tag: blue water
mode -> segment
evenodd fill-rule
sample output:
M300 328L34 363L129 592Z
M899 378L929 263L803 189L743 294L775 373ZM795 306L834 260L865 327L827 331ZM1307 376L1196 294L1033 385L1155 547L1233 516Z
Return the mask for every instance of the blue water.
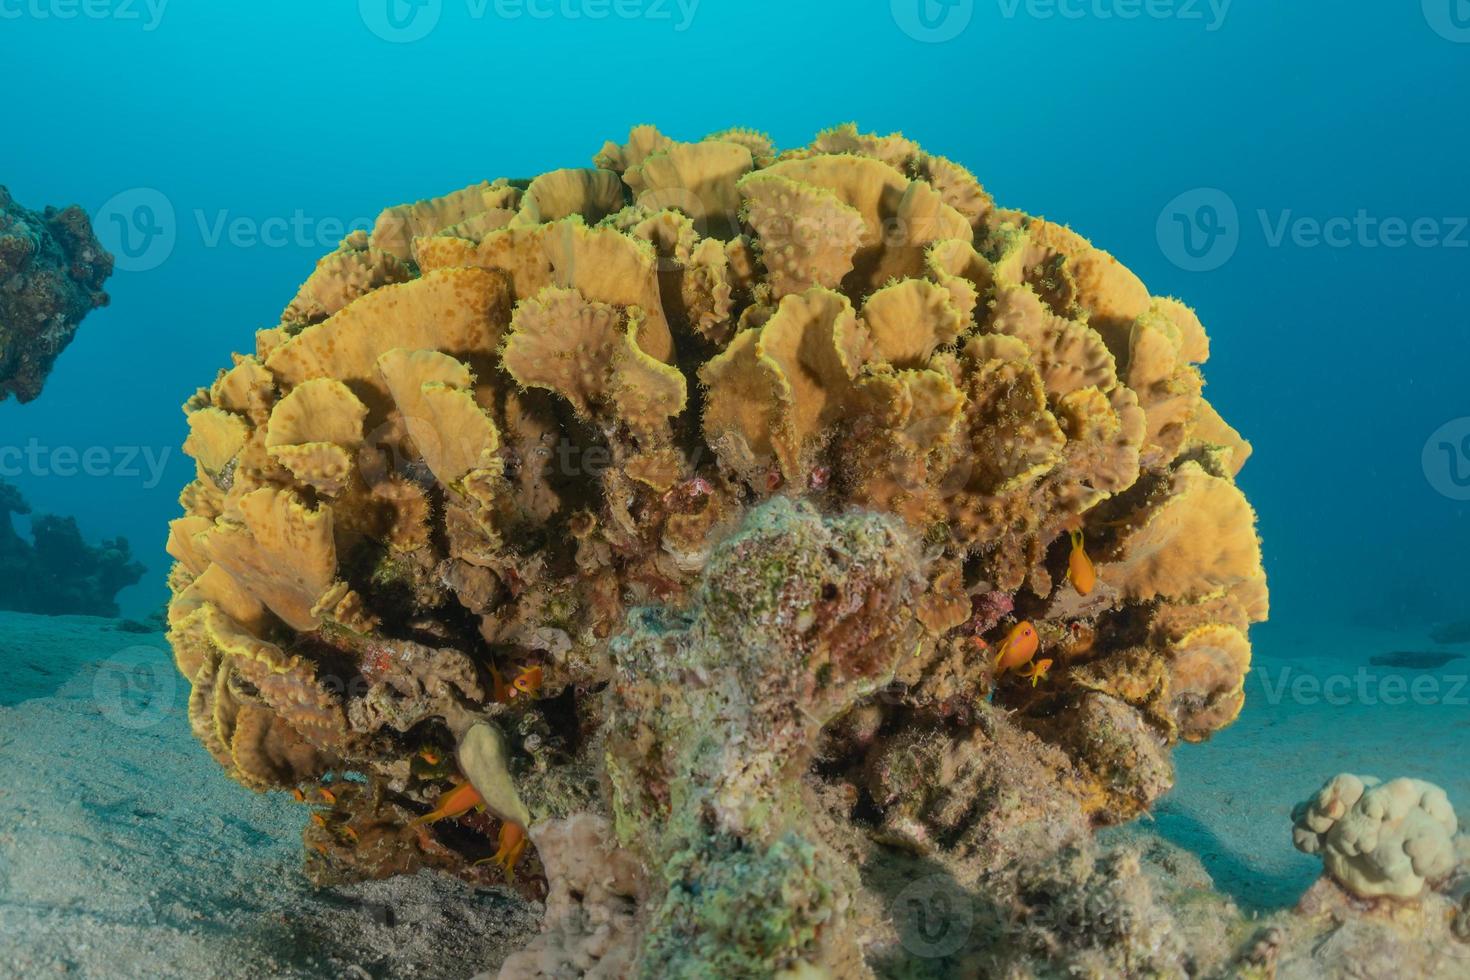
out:
M929 28L912 1L765 0L396 0L398 29L383 0L230 4L200 0L0 0L0 59L7 85L0 178L28 206L77 202L99 215L99 230L129 265L109 283L114 305L90 317L36 404L0 404L0 444L107 449L110 476L58 476L42 465L11 477L39 509L76 515L91 538L125 534L155 574L122 597L135 615L163 600L164 526L191 471L177 448L185 431L178 405L275 319L317 257L385 205L445 192L482 178L585 164L604 142L647 120L684 139L738 124L766 130L788 147L839 121L907 135L971 167L1001 203L1065 221L1117 255L1160 294L1177 294L1198 308L1216 343L1206 371L1211 399L1258 449L1241 482L1259 510L1278 622L1354 617L1368 622L1426 624L1463 615L1467 508L1454 478L1470 473L1470 444L1422 453L1432 432L1470 414L1467 298L1470 130L1470 6L1462 0L1387 3L1086 0L926 0ZM1299 219L1352 221L1420 221L1417 244L1359 228L1319 245ZM155 478L146 461L167 452L167 464Z

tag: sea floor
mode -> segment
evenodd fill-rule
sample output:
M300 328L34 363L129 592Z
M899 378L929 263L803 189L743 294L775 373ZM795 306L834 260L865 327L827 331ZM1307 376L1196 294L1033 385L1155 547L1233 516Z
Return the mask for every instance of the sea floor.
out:
M499 890L474 889L435 873L341 888L315 889L301 875L303 809L283 797L254 794L230 782L189 733L185 712L187 685L175 672L163 636L118 632L112 621L77 617L47 618L0 613L0 868L0 977L174 978L467 977L494 967L536 933L539 909Z
M189 733L184 711L187 684L175 675L163 636L123 632L110 620L0 615L0 976L157 977L467 977L494 968L535 932L538 909L501 890L472 888L434 874L343 888L313 889L300 875L301 808L281 798L253 794L228 781ZM1210 742L1178 751L1179 784L1148 821L1109 833L1114 838L1158 835L1198 855L1219 886L1246 908L1263 911L1294 904L1321 866L1290 846L1290 808L1338 771L1424 778L1444 786L1462 814L1470 815L1470 714L1469 659L1426 671L1372 667L1368 658L1394 650L1437 650L1427 639L1355 631L1339 636L1272 625L1256 632L1257 662L1240 722Z
M1152 831L1198 856L1220 889L1231 895L1243 909L1263 911L1293 905L1321 871L1320 860L1296 851L1291 842L1291 809L1333 776L1345 771L1387 779L1410 776L1444 787L1463 822L1470 823L1470 647L1444 647L1420 635L1318 626L1302 629L1271 623L1252 629L1256 657L1246 685L1247 701L1239 721L1206 743L1176 749L1177 787L1157 805L1152 818L1123 832ZM1466 655L1432 670L1372 666L1369 659L1399 651Z

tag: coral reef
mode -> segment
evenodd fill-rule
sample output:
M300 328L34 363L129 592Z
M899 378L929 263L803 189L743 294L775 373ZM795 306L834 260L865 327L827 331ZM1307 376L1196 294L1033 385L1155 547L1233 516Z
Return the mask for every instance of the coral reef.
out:
M198 737L232 776L253 789L288 789L318 809L306 834L316 878L384 877L428 865L485 881L526 833L535 846L516 873L520 888L552 890L551 939L525 955L515 975L557 975L572 962L612 975L864 975L897 951L891 905L912 877L937 868L967 895L1011 896L1002 923L1028 908L1135 896L1136 865L1094 852L1090 828L1142 814L1172 784L1171 744L1206 739L1240 713L1251 652L1246 630L1268 612L1254 513L1234 481L1251 448L1202 398L1206 331L1184 303L1155 296L1114 258L1063 226L996 206L967 169L904 140L841 127L785 153L745 129L682 144L643 126L583 168L478 184L441 198L392 208L321 261L279 320L185 405L196 472L171 531L170 635ZM1077 964L1177 961L1153 940L1168 923L1140 912L1128 941L1109 939ZM468 784L485 808L426 825L423 814ZM1025 632L1026 657L996 659L1003 640ZM1057 941L1040 937L1027 955L1067 961ZM597 874L598 896L574 882Z
M568 819L543 821L532 832L535 847L545 865L550 885L542 934L506 961L498 975L504 980L531 980L538 977L586 976L598 980L626 976L631 972L636 954L638 896L642 890L642 869L635 857L611 844L612 830L606 819L581 813Z
M48 615L86 615L115 618L119 611L115 599L119 591L140 581L146 569L132 559L127 539L119 538L94 547L85 543L74 519L45 515L31 519L32 542L25 541L15 530L13 515L28 515L32 511L17 489L0 479L0 609Z
M1307 892L1294 910L1273 917L1268 925L1258 931L1253 948L1233 964L1227 976L1266 980L1270 978L1411 977L1421 980L1458 980L1470 973L1470 943L1457 929L1457 903L1449 896L1431 892L1418 902L1370 905L1340 887L1326 876Z
M0 186L0 402L14 395L23 403L37 399L57 357L68 346L85 315L110 301L102 287L113 271L113 257L98 243L86 214L77 206L33 212L15 203L4 186Z
M1458 820L1441 788L1406 777L1385 782L1341 773L1295 808L1293 839L1299 849L1323 856L1325 872L1293 908L1259 923L1251 940L1243 945L1222 975L1241 978L1382 976L1458 979L1470 972L1470 839L1457 834Z

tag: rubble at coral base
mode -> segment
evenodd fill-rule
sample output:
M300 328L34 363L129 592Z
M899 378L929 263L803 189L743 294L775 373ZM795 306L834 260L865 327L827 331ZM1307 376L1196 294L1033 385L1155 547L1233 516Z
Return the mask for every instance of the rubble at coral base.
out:
M253 795L225 779L188 733L182 679L169 691L170 663L162 637L122 633L110 619L0 614L0 664L10 682L0 693L0 960L26 976L274 977L496 976L500 969L543 965L559 951L548 941L521 952L538 933L541 906L500 888L473 888L434 872L357 885L314 890L300 875L303 809L278 796ZM1386 773L1396 745L1413 740L1423 747L1406 771L1444 784L1463 813L1470 800L1441 732L1454 708L1441 706L1306 707L1260 696L1221 742L1181 755L1179 785L1158 809L1158 820L1116 829L1098 838L1104 848L1137 852L1139 859L1113 858L1102 866L1132 884L1107 896L1115 912L1147 890L1174 918L1180 943L1200 976L1255 977L1306 978L1357 976L1464 977L1468 946L1452 938L1457 918L1451 898L1437 897L1420 909L1387 905L1372 909L1324 882L1310 889L1300 914L1266 910L1250 915L1233 911L1222 885L1244 906L1260 894L1300 896L1318 862L1291 849L1288 804L1344 765ZM893 945L894 976L932 977L917 919L910 917ZM1337 729L1369 725L1385 735L1347 756L1323 717L1333 711ZM1257 779L1284 732L1294 747L1280 782L1309 780L1296 788ZM1268 649L1259 652L1260 679L1276 678L1284 667L1311 674L1330 662L1279 659ZM921 885L905 897L931 904L948 893ZM600 883L581 902L617 908ZM570 891L548 897L553 916L567 909ZM124 690L109 665L129 667L133 689ZM968 926L987 929L983 906L975 905ZM1197 857L1176 844L1199 848L1216 881ZM575 888L575 874L557 878Z

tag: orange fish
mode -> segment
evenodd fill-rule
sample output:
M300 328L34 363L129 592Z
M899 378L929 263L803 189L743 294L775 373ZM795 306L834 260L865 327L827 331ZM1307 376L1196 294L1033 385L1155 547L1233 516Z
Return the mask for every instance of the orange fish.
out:
M434 748L430 747L424 747L419 754L420 758L429 765L435 766L440 763L442 758Z
M1041 680L1046 678L1053 663L1052 659L1043 659L1031 663L1026 670L1021 672L1022 677L1030 679L1033 687L1036 687Z
M1068 577L1073 586L1080 595L1087 596L1096 585L1096 575L1094 565L1086 553L1083 532L1079 530L1072 530L1070 534L1072 546L1068 567Z
M543 678L543 669L539 666L524 668L511 684L513 690L510 696L514 697L517 692L533 697L540 688Z
M1039 649L1039 637L1032 623L1023 620L1012 629L998 648L995 664L997 675L1008 670L1028 663Z
M441 820L458 817L483 804L484 800L471 783L466 781L440 795L433 811L417 818L411 822L409 826L420 826L437 822Z
M322 786L318 791L322 800L328 804L333 805L337 804L337 797L332 791Z
M508 881L514 881L515 867L526 849L528 844L525 828L513 822L507 821L501 825L498 840L499 848L496 854L489 860L500 866L505 873Z
M498 703L507 703L519 694L534 696L542 683L543 670L540 666L522 667L515 678L508 684L497 669L491 668L493 687L493 698Z

